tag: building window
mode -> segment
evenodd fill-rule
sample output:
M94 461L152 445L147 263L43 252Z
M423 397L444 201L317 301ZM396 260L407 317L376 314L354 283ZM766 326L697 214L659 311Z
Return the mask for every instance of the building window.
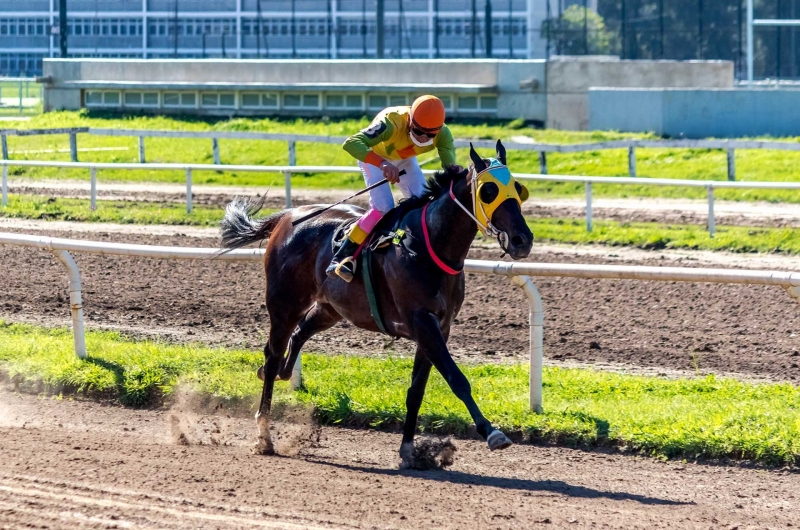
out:
M219 106L219 95L216 93L203 93L201 97L201 107L215 107Z
M335 109L361 109L363 106L363 96L356 94L328 94L326 97L326 108Z
M480 104L481 110L490 110L494 111L497 110L497 96L482 96L480 99Z
M222 107L235 107L235 93L221 93L219 96L219 105Z
M113 92L104 92L103 97L103 101L104 105L109 106L120 106L120 92L115 91Z
M261 99L259 94L253 94L245 93L241 95L242 107L245 108L257 108L261 106Z
M103 101L102 97L102 93L97 91L87 91L85 94L85 102L86 106L101 106Z
M180 94L176 92L164 92L163 95L163 103L164 107L178 107L181 105L180 100Z
M125 92L124 97L124 101L126 106L141 106L142 102L142 94L139 92Z
M389 98L389 106L403 106L407 104L407 95L390 95Z
M319 108L320 100L320 96L317 94L284 94L283 98L284 107L289 108Z
M262 102L262 106L266 108L278 108L278 94L262 94L261 98Z
M478 98L475 96L458 96L458 111L478 111Z
M382 109L387 107L387 96L383 95L370 95L368 99L369 107L371 109Z
M447 95L441 95L437 96L442 102L446 110L452 110L452 100L451 96Z
M156 92L145 92L143 95L143 106L152 107L158 107L159 103L159 94Z
M196 93L181 93L181 106L188 107L196 107Z

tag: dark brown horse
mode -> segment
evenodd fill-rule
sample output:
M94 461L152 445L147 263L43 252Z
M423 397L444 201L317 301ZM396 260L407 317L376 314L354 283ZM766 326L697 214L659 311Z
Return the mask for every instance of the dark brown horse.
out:
M471 394L470 384L451 357L446 345L452 324L462 306L465 290L464 261L479 228L471 215L479 208L484 214L486 205L492 205L488 229L498 237L505 251L514 259L527 258L532 247L533 237L521 212L519 199L525 190L511 178L510 185L515 197L502 200L502 191L495 182L478 184L477 176L492 166L505 165L505 149L498 141L496 159L483 160L471 147L472 165L469 170L448 169L431 178L423 195L404 201L381 221L376 230L387 226L404 229L410 246L392 246L387 251L373 254L374 286L379 295L381 314L388 334L415 342L417 347L407 399L407 413L400 455L406 465L413 465L414 438L418 414L431 368L436 367L457 397L464 402L481 436L486 439L491 450L507 448L512 442L483 416ZM332 237L341 224L361 215L362 209L347 206L334 208L294 227L291 223L319 206L288 209L261 219L252 218L261 206L257 203L237 200L228 205L221 227L223 248L232 249L267 239L265 265L267 281L266 304L271 322L263 370L263 393L256 418L259 432L256 453L269 454L274 451L269 431L269 415L275 378L288 379L302 347L309 338L344 319L358 327L375 332L379 329L370 311L362 275L358 273L351 283L326 277L325 270L332 257Z

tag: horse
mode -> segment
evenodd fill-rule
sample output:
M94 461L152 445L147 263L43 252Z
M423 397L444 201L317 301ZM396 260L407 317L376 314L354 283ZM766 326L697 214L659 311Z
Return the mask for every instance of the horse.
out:
M374 232L388 225L409 237L409 243L373 253L373 287L379 299L378 306L386 333L417 343L406 403L407 411L400 450L403 465L413 467L414 440L418 415L431 368L435 367L468 410L479 434L493 451L509 447L513 442L483 416L471 393L470 383L455 363L446 344L465 296L464 260L479 229L497 237L503 250L515 261L529 256L534 238L521 212L521 203L528 191L513 179L506 166L506 150L498 140L495 159L482 159L470 144L470 168L449 167L428 180L423 194L403 201L383 218ZM263 379L263 389L256 419L259 438L253 449L256 454L275 454L268 426L275 379L288 380L305 341L344 319L363 330L378 332L379 327L370 310L363 275L357 272L352 282L326 276L325 269L332 259L334 234L341 231L342 225L359 217L364 210L348 205L334 207L294 227L293 223L320 206L306 206L285 210L255 219L262 203L238 198L228 205L221 226L223 252L267 239L265 256L266 300L270 328L259 377ZM492 167L502 167L502 182L477 176L489 174Z

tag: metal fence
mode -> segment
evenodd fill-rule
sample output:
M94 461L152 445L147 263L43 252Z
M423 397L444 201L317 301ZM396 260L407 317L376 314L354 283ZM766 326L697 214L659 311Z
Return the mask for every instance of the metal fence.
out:
M507 276L525 292L529 305L530 347L530 409L542 413L543 401L543 338L544 312L541 297L531 276L574 278L697 282L781 286L800 304L800 272L735 269L720 269L564 264L517 262L496 262L466 259L464 270L469 273ZM137 245L64 239L40 236L0 233L0 244L34 247L51 251L67 269L69 276L69 287L75 352L81 359L86 356L81 277L78 266L69 252L83 252L106 255L133 256L162 259L177 259L200 260L209 259L261 261L264 255L264 249L235 250L217 257L218 249ZM301 362L299 356L293 371L291 383L294 389L301 385Z
M0 160L2 168L2 182L0 186L2 193L1 206L8 206L8 167L47 167L77 169L87 169L90 174L90 209L96 209L98 170L177 170L185 172L186 196L186 212L191 212L193 208L192 198L193 172L203 171L279 173L284 175L285 189L285 204L287 208L292 206L291 183L291 175L297 173L332 173L357 174L361 172L358 167L332 166L265 166L243 165L187 164L93 163L49 161ZM672 186L702 188L707 189L708 213L707 229L712 238L716 231L714 207L715 199L714 190L734 188L739 189L769 189L800 190L800 182L756 182L667 179L535 174L515 173L515 178L522 181L543 181L583 183L585 187L585 206L586 228L590 233L593 228L593 203L593 184ZM423 174L431 175L436 172L424 169Z

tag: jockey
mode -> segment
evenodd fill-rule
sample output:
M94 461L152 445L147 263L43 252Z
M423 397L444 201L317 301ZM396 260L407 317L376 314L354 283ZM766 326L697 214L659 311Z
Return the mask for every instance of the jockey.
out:
M372 185L384 178L397 185L405 198L422 194L426 180L417 162L416 156L436 149L443 169L455 164L455 151L452 134L445 124L445 109L443 103L435 96L425 95L416 99L411 106L390 107L380 112L368 127L348 138L342 148L357 159L367 185ZM353 226L346 240L337 251L326 271L329 277L339 276L348 283L352 280L355 272L355 263L352 257L384 214L396 205L390 187L383 185L370 191L369 209Z

